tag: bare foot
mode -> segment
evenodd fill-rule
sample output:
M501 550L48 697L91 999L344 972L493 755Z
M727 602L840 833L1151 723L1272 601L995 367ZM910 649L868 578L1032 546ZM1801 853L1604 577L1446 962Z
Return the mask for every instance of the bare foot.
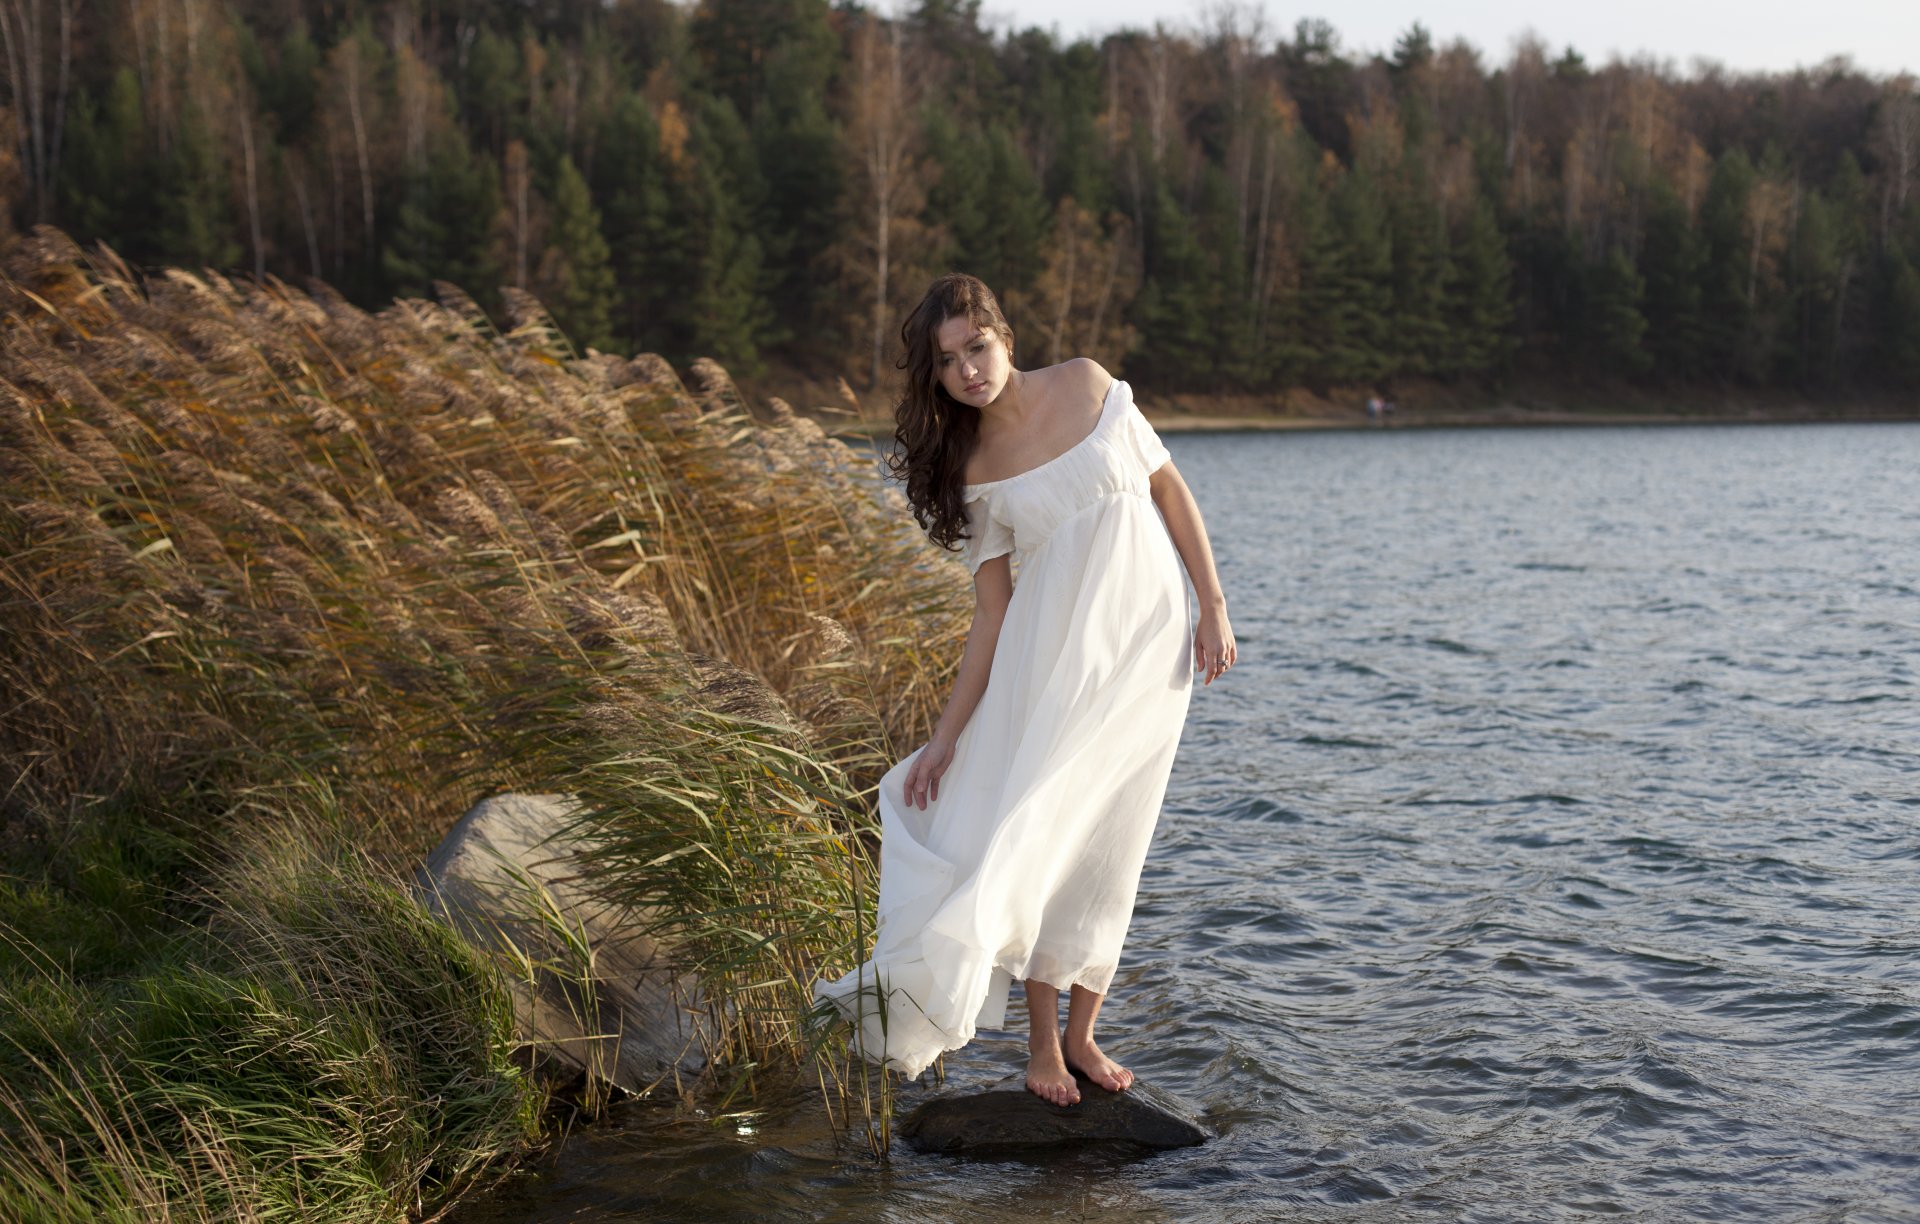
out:
M1068 1041L1064 1048L1064 1059L1077 1068L1093 1082L1112 1092L1124 1091L1134 1081L1133 1073L1105 1056L1089 1037L1084 1042Z
M1053 1104L1061 1106L1076 1104L1081 1097L1071 1074L1067 1069L1058 1045L1040 1048L1030 1047L1031 1054L1026 1081L1026 1088Z

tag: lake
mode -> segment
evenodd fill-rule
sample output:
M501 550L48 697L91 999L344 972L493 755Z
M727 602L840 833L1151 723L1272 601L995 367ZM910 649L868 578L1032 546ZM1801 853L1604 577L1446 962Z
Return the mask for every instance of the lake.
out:
M1099 1039L1113 1057L1197 1106L1221 1135L1206 1146L1136 1158L1089 1152L1037 1161L965 1161L898 1150L885 1168L856 1140L840 1146L803 1093L746 1133L660 1123L661 1107L641 1101L574 1135L555 1163L459 1216L469 1221L622 1219L1370 1221L1562 1219L1916 1221L1920 1211L1920 425L1876 424L1165 435L1208 520L1240 648L1240 665L1195 697ZM948 1085L990 1081L1025 1065L1025 1014L1017 987L1009 1024L947 1058ZM902 1113L930 1087L904 1089Z

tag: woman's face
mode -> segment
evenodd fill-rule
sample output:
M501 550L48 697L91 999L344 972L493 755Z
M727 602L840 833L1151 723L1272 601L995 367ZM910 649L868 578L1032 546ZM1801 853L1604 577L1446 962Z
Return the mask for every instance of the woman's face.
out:
M943 321L936 333L936 369L939 380L954 400L978 407L991 402L998 397L1013 372L1010 354L998 333L973 322L964 316L953 316Z

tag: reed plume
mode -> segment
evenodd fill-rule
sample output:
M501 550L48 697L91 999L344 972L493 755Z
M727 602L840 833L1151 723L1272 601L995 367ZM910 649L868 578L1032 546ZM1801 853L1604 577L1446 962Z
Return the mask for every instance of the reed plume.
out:
M49 867L136 794L155 825L197 847L192 878L230 891L163 907L167 922L234 908L238 894L234 831L261 820L298 829L297 845L350 841L397 894L410 866L482 794L506 790L565 791L579 797L581 834L608 899L629 905L709 987L715 1082L734 1094L759 1069L800 1063L812 1050L803 1026L809 983L860 959L874 882L872 791L881 770L924 737L937 714L967 620L965 571L919 539L897 498L876 490L871 463L781 404L758 419L721 367L697 361L688 387L659 356L577 355L538 301L512 293L503 333L454 285L368 313L317 281L304 290L176 269L142 280L104 245L87 252L44 225L15 247L0 282L0 686L0 849ZM1 960L0 1035L15 1036L49 980L35 962ZM108 1154L118 1108L102 1097L47 1142ZM85 1095L53 1062L2 1102L18 1117L45 1094ZM30 1166L34 1129L1 1126L0 1177ZM246 1153L222 1148L193 1175L212 1186ZM293 994L323 1001L335 987L308 982ZM273 924L255 925L240 943L257 947ZM272 971L247 961L235 981Z

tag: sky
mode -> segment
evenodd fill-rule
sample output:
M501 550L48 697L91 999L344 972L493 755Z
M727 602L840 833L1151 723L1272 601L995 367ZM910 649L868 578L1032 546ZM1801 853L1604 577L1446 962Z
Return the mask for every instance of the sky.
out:
M1266 23L1265 49L1303 17L1325 17L1338 30L1347 53L1389 52L1399 35L1417 20L1427 26L1439 45L1460 37L1479 49L1489 67L1505 61L1517 35L1531 28L1555 54L1570 44L1596 66L1616 53L1626 59L1645 52L1689 74L1697 56L1718 61L1730 71L1783 72L1843 54L1871 75L1920 72L1920 0L1830 0L1777 3L1766 0L1588 0L1550 4L1515 0L1346 0L1299 5L1237 0L1242 13L1262 12ZM1215 0L992 0L982 0L982 23L998 30L1036 26L1056 29L1064 41L1097 36L1124 27L1150 29L1160 19L1171 29L1195 30Z

